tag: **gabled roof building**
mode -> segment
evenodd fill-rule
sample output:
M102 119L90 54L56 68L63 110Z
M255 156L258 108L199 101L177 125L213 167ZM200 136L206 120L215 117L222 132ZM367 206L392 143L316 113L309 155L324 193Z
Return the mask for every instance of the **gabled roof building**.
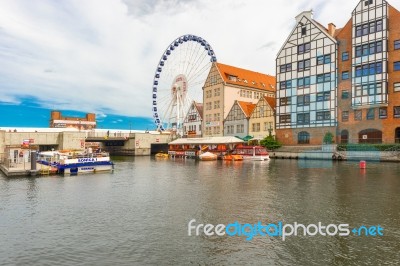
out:
M203 117L203 136L223 136L224 132L224 119L225 119L236 100L250 102L254 104L263 96L275 97L275 85L276 81L275 77L268 75L215 62L214 62L211 68L203 88Z
M193 101L190 107L188 112L185 117L183 124L183 137L201 137L202 133L203 108L203 104L202 103L198 103L195 101Z
M296 25L281 48L276 59L277 96L276 109L276 121L277 139L284 144L288 145L299 144L321 144L325 133L328 132L335 133L337 124L336 95L336 82L337 54L336 41L334 37L334 25L330 24L328 29L313 19L312 11L306 11L299 14L296 18Z
M262 139L268 136L275 136L275 113L276 99L273 97L269 97L265 96L260 98L251 114L249 121L249 135L253 136L255 140L256 139Z
M257 105L251 102L235 101L224 122L224 136L236 136L242 138L249 135L249 119L253 111L256 106Z

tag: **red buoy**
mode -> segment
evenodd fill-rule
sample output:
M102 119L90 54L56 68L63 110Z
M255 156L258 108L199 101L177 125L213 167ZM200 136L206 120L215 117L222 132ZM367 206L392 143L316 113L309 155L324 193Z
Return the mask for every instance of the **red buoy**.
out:
M359 165L360 169L365 169L366 167L366 161L360 161Z

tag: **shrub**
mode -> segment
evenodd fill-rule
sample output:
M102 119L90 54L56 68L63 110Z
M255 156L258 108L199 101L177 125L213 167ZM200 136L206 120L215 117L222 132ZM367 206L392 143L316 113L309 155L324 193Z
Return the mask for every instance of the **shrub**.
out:
M261 139L260 144L265 147L269 150L274 150L279 148L283 145L277 141L273 136L268 136L262 140Z

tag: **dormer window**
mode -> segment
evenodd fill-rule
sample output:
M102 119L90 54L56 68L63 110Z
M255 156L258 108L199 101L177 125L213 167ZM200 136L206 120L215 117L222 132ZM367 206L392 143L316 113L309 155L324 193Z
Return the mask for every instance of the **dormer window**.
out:
M235 82L237 81L237 77L232 75L228 75L228 79L232 81L236 81Z
M248 83L248 82L245 78L243 81L244 83Z
M366 0L365 2L364 0L364 5L367 6L373 4L373 0Z

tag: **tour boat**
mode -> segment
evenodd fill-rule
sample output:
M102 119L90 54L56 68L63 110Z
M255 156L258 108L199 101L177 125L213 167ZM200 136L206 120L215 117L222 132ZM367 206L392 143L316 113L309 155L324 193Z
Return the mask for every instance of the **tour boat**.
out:
M58 174L68 174L89 173L93 173L107 171L112 171L114 167L113 163L110 159L109 154L105 152L94 152L90 149L83 151L46 151L38 153L38 158L37 162L38 164L52 169L56 169Z
M219 157L215 154L210 152L206 152L204 153L199 155L199 159L203 161L210 161L217 160L217 157Z
M241 145L236 147L232 154L235 155L240 155L242 156L244 160L248 160L259 161L269 160L269 154L265 148L266 147L260 146L243 146Z

